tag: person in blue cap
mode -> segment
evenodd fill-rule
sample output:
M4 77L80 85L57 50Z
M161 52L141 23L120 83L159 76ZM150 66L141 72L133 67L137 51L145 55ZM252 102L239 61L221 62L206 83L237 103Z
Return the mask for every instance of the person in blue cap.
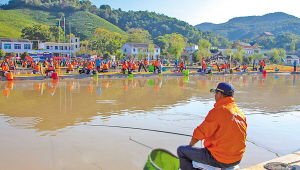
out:
M177 152L180 162L180 170L194 170L193 163L199 163L219 168L229 168L239 164L245 151L246 145L246 131L247 127L246 118L242 111L238 107L235 102L233 96L235 91L232 85L226 82L223 82L218 84L217 88L209 90L214 93L216 103L214 104L214 108L210 110L204 121L197 127L195 128L191 139L189 145L183 145L178 147ZM203 140L204 140L204 148L193 147L197 142Z

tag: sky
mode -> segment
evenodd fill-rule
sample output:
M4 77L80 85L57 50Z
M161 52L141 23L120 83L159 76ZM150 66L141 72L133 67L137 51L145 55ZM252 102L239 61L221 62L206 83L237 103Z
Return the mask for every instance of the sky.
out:
M279 12L284 12L288 14L300 17L300 0L90 0L98 7L104 4L110 5L114 9L120 8L125 11L131 10L135 11L142 10L146 10L155 12L179 19L187 22L192 25L199 24L205 22L210 22L218 24L226 22L230 19L235 17L244 16L263 15L268 13Z
M295 16L300 18L300 0L89 0L98 7L103 4L110 5L114 9L120 8L125 11L131 10L136 11L140 10L145 11L145 10L162 14L182 20L192 25L201 24L199 23L208 22L215 23L217 24L226 22L230 19L236 17L244 16L263 15L268 13L279 12L284 12ZM0 4L9 1L7 0L0 0Z

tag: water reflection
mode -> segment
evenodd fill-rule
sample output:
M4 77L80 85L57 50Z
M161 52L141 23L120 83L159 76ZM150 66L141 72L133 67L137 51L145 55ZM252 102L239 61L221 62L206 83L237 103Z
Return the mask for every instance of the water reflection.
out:
M284 75L268 76L256 75L252 76L244 75L240 76L236 75L225 75L223 76L208 76L143 78L133 79L106 79L66 80L26 81L16 81L0 82L0 88L2 91L1 103L0 105L2 114L12 118L7 122L13 126L27 128L32 128L38 131L53 131L64 128L68 126L73 126L80 122L89 122L96 116L107 119L113 116L131 113L132 114L156 110L163 111L172 108L181 103L187 103L191 99L202 101L213 101L213 96L209 93L209 89L216 86L218 82L225 81L233 83L237 91L236 98L241 107L249 110L253 113L264 114L275 114L284 111L290 111L298 107L299 103L299 86L297 83L298 75ZM194 114L197 110L188 111ZM180 120L180 112L178 118ZM29 126L29 122L33 124Z

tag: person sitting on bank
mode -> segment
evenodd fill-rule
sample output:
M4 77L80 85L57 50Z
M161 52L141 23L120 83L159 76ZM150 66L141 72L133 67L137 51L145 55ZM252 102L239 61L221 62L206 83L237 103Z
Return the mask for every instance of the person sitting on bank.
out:
M242 68L243 72L247 72L247 68L248 68L246 64L244 64Z
M55 72L55 66L54 68L53 63L50 63L48 66L47 71L46 69L45 74L51 77L53 72Z
M3 73L1 74L5 75L9 70L9 67L7 62L3 62L1 65L2 71Z
M243 112L237 106L233 97L234 93L234 89L231 84L222 82L218 84L217 89L211 89L211 92L215 92L215 101L214 108L210 110L204 121L199 126L195 128L189 145L185 145L178 147L177 152L180 162L180 166L181 170L193 170L193 161L219 168L228 168L239 164L245 151L246 145L246 131L247 127L246 118ZM204 140L204 148L193 147L199 140Z
M68 66L67 69L66 73L69 73L74 71L74 66L70 61L67 66Z
M185 65L183 61L181 61L179 65L180 72L181 72L185 69L186 69Z
M36 62L36 64L34 66L32 73L35 74L40 74L41 67L40 66L38 62Z
M103 63L102 69L99 70L99 72L108 72L109 68L108 64L106 63L107 62Z
M127 69L128 68L127 63L125 60L122 65L122 69L121 69L123 74L125 74L125 72Z

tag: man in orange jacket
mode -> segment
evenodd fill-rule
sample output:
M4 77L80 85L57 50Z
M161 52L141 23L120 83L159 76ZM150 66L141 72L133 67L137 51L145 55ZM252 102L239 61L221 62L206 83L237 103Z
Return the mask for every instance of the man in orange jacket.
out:
M192 138L189 145L186 145L178 147L177 152L178 156L180 160L180 166L181 170L193 170L192 160L193 161L219 168L226 168L234 166L240 163L246 148L246 131L247 127L246 118L242 111L238 108L235 102L233 97L234 93L234 89L232 85L228 83L219 83L216 89L212 89L210 91L215 93L215 101L214 108L210 110L204 121L194 130ZM200 140L204 140L204 148L198 148L193 146Z

